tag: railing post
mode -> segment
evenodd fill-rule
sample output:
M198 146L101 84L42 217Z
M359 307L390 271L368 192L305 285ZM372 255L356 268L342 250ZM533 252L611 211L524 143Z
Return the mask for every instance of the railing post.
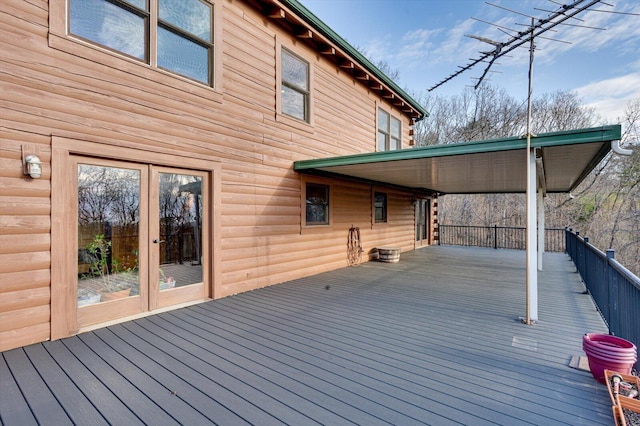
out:
M494 249L496 249L498 248L497 233L497 225L494 225Z
M576 265L577 272L581 275L582 266L581 247L582 245L579 236L580 232L575 230L574 235L574 246L575 254L574 261ZM587 285L586 281L584 285Z
M605 284L607 291L607 302L609 314L608 322L609 330L609 334L613 335L617 335L619 326L618 315L618 289L617 280L612 279L613 271L612 272L611 260L615 258L615 250L611 249L606 249L606 256Z
M589 284L590 282L588 274L587 254L589 239L588 237L584 237L583 240L583 250L582 257L583 273L583 277L582 277L584 282L587 283L587 287L589 288Z

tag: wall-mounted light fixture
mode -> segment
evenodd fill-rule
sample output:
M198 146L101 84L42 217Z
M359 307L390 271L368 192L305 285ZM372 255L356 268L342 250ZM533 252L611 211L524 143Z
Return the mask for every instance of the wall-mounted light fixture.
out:
M41 177L42 171L42 164L40 158L36 155L27 155L25 158L25 174L29 175L31 178L36 179Z

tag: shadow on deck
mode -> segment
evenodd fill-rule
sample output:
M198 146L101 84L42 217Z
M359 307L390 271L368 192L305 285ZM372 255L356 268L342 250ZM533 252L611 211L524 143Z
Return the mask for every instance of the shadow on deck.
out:
M397 424L506 424L613 424L608 391L586 372L567 367L571 355L582 355L581 336L586 332L607 331L565 254L546 254L539 278L539 324L529 327L516 321L525 311L525 252L440 246L403 253L399 264L372 262L132 321L72 337L4 352L0 360L0 418L5 425L50 424L258 424Z

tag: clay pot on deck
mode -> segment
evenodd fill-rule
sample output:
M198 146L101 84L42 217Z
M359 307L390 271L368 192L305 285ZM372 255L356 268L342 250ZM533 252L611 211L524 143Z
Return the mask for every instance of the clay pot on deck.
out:
M637 348L633 343L618 337L605 334L592 333L588 333L583 336L583 349L586 353L591 373L598 382L605 384L605 377L604 370L610 370L625 374L630 374L633 366L637 360Z

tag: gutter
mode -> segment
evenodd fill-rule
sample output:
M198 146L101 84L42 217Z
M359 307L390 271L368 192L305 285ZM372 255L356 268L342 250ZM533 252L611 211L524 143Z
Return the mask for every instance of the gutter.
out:
M620 146L620 140L612 140L611 143L611 148L613 152L619 155L624 156L631 156L633 153L633 151L629 149L625 149Z

